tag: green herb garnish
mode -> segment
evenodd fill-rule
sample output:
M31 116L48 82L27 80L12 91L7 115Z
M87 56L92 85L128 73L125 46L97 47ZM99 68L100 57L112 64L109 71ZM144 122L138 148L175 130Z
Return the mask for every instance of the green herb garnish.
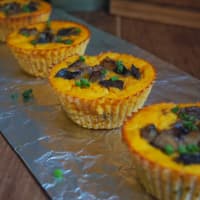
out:
M199 147L197 145L193 144L188 144L186 147L187 151L191 153L194 153L199 151Z
M116 81L120 78L118 76L114 76L109 79L112 81Z
M81 84L80 79L79 81L75 81L75 85L79 87L81 87Z
M85 62L85 57L84 56L80 56L79 59L79 61L84 62Z
M180 108L177 106L173 108L172 107L171 111L176 114L179 112Z
M20 34L26 37L29 37L31 35L27 32L23 32Z
M188 152L186 146L182 145L181 144L178 148L179 155L180 154L184 154Z
M37 41L36 40L32 40L29 42L33 45L36 45L37 43Z
M80 28L76 28L76 32L78 35L81 31L81 29Z
M164 148L165 153L168 155L170 155L174 153L174 149L172 145L167 144Z
M122 61L118 60L120 61L116 61L117 71L119 73L123 73L124 67Z
M66 39L68 40L64 40L64 43L69 45L73 43L74 42L70 39Z
M30 13L28 12L32 12L31 11L28 5L24 5L22 8L23 12Z
M53 172L53 175L55 178L62 179L64 175L63 170L59 169L55 169Z
M26 103L27 102L33 98L33 93L32 89L27 89L29 90L25 90L22 94L23 99Z
M89 83L88 79L84 78L79 79L81 80L75 82L75 85L79 87L84 88L90 87L90 81Z
M108 70L107 69L103 69L102 71L101 69L101 74L105 76L108 72Z

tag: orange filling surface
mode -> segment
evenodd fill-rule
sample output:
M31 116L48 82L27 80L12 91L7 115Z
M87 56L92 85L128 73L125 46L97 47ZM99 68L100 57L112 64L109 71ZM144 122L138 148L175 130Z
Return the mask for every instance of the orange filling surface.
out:
M39 43L34 45L30 42L35 39L37 38L35 37L37 36L33 35L27 37L19 33L19 31L16 31L12 33L8 36L8 43L18 48L21 48L29 50L37 49L51 49L63 47L68 47L77 45L84 41L89 39L90 35L90 33L88 29L84 26L80 24L72 22L62 21L51 21L50 23L50 27L55 35L60 29L74 27L74 28L78 28L80 29L80 33L81 34L68 36L64 37L61 38L65 39L69 39L73 41L73 43L71 44L57 43L56 42L50 43L41 44ZM37 23L39 24L30 25L25 28L29 28L27 29L35 28L40 32L45 31L43 30L47 27L47 23Z
M108 57L116 61L120 60L130 70L132 63L140 70L141 74L141 79L137 80L132 76L125 76L109 71L109 72L106 78L110 78L116 76L124 82L124 88L121 90L117 88L112 87L108 88L102 86L97 82L92 82L88 88L81 88L76 86L74 78L70 80L68 79L60 78L55 76L61 69L66 68L80 58L78 56L74 56L70 57L63 62L55 66L52 70L49 78L51 83L56 90L61 93L75 97L86 99L96 99L100 98L117 99L121 99L138 94L151 85L155 79L156 74L153 67L147 62L143 60L130 55L125 54L121 54L108 52L109 53L103 53L98 56L85 56L85 61L88 66L94 66L99 64L103 60Z
M38 14L47 12L51 10L51 8L50 4L47 3L43 1L34 0L37 2L39 2L39 5L37 10L32 12L23 12L17 13L13 15L8 16L2 11L0 11L0 20L2 20L8 17L11 18L20 18L26 16L33 15L33 16ZM15 2L21 4L21 5L25 5L31 1L29 0L4 0L0 1L0 6L6 4L6 3L10 3Z

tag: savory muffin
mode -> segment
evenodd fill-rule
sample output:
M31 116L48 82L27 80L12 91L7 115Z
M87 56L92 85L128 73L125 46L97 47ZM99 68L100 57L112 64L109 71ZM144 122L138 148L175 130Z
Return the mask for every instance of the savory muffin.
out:
M30 24L47 21L51 13L51 6L47 3L42 1L36 0L1 0L0 3L0 41L5 41L8 34L12 32Z
M132 115L124 124L122 130L123 136L130 149L133 154L136 169L136 173L140 181L147 191L158 199L163 200L175 200L179 199L184 200L195 200L200 199L200 120L200 103L182 104L177 105L173 103L163 103L149 106Z
M45 22L27 26L21 29L10 34L7 39L8 44L23 70L28 73L37 77L46 77L50 69L56 64L60 62L70 55L77 54L81 55L84 53L90 38L90 32L87 27L80 24L74 22L64 21L48 21Z
M130 55L111 52L107 52L96 56L80 56L76 55L69 57L63 62L55 66L50 73L49 81L56 92L65 111L70 119L81 126L86 128L97 129L109 129L116 128L121 126L125 118L135 111L142 107L150 92L155 79L155 71L151 64L143 60Z

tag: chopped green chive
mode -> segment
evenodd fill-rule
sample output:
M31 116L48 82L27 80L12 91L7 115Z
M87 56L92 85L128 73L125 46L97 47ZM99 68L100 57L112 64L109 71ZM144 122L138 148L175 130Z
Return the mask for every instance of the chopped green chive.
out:
M90 81L89 83L88 79L82 78L80 80L82 86L85 87L90 87Z
M189 130L192 131L197 131L198 129L198 128L194 123L193 121L183 121L183 126Z
M181 144L178 148L179 155L180 154L184 154L188 152L186 146L182 145Z
M55 169L53 172L53 175L55 178L62 179L64 175L63 170L59 169Z
M23 12L27 12L27 13L31 12L31 11L28 5L24 5L22 8Z
M186 147L188 152L193 153L200 151L199 150L198 146L194 144L188 144Z
M81 87L81 82L80 81L76 81L75 84L76 86Z
M168 155L170 155L174 153L174 149L173 146L168 144L168 146L167 144L164 148L165 153Z
M107 69L103 69L102 71L101 69L101 74L104 75L105 75L109 72L108 71Z
M32 40L29 42L33 45L36 45L37 43L37 41L36 40Z
M85 62L85 57L84 56L80 56L79 59L79 61L84 62Z
M80 34L79 33L81 32L81 29L80 28L76 28L76 33Z
M118 60L120 61L116 61L117 69L118 74L119 73L122 73L124 69L122 61Z
M172 107L171 111L176 114L177 112L178 114L179 108L178 106L177 106L173 108Z
M33 93L32 89L27 89L29 90L25 90L22 94L23 99L26 103L27 102L31 99L32 99L33 95Z
M24 32L20 34L24 36L26 37L29 37L31 35L27 32Z
M111 81L115 81L119 79L118 76L114 76L110 78Z
M69 45L73 43L74 42L70 39L66 39L68 40L64 40L64 43Z
M90 81L89 83L88 79L82 78L80 80L75 82L75 85L82 88L90 87Z

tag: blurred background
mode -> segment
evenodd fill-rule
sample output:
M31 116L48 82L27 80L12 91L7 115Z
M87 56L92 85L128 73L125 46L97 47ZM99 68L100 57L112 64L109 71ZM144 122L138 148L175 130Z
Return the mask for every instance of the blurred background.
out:
M162 59L175 65L182 70L183 70L195 77L200 79L200 0L49 0L54 7L63 9L68 13L80 18L84 20L98 28L122 38L154 54Z

